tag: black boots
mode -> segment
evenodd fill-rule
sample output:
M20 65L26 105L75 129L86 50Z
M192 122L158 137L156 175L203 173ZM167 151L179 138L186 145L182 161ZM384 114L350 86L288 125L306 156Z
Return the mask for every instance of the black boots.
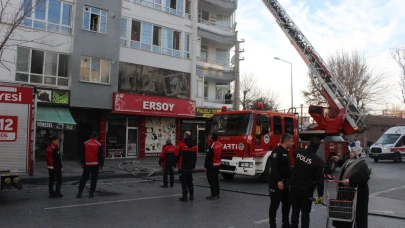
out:
M94 198L94 192L90 191L89 196L89 198Z
M78 195L77 193L76 198L82 198L82 191L79 190Z

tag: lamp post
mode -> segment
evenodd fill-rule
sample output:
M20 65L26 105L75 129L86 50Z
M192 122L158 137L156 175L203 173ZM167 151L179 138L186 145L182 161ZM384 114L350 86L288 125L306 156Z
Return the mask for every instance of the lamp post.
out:
M292 72L292 63L285 60L281 59L277 57L274 57L274 59L282 61L290 64L291 70L291 111L294 111L292 110L293 108L293 87Z

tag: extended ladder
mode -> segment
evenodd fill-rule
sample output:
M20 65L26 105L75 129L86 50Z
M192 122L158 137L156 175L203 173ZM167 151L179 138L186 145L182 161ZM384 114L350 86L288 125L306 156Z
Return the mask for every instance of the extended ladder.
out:
M325 97L328 102L335 102L329 106L335 106L339 109L345 108L345 118L355 132L362 133L365 129L364 119L365 115L358 107L344 87L328 68L326 64L310 43L281 6L276 0L262 0L272 14L275 18L278 24L290 41L314 75L314 80L319 89L325 91L330 98Z

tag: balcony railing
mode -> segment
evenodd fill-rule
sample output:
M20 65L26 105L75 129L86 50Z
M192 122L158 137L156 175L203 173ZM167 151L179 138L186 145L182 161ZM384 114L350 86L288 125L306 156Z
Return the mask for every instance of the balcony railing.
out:
M205 97L204 100L206 102L214 103L219 104L233 104L234 101L233 98L229 100L221 99L211 98Z
M222 61L209 59L205 58L197 57L197 61L201 62L208 63L221 66L231 67L231 66L230 62L224 62Z
M215 27L225 31L229 31L234 32L235 30L229 26L223 25L218 23L205 20L201 18L198 18L198 22L202 24L205 24L206 25Z
M130 2L137 3L135 4L140 4L144 6L158 10L174 15L181 17L183 17L187 19L191 19L191 15L185 12L183 16L183 11L174 9L171 8L162 4L154 3L154 1L150 0L127 0Z

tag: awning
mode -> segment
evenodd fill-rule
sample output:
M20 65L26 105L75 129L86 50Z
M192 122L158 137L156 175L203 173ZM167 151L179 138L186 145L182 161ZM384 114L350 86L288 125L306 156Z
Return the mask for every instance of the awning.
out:
M71 115L71 114L68 108L46 107L37 106L36 121L36 127L39 128L61 129L66 130L75 130L76 126L76 123Z

